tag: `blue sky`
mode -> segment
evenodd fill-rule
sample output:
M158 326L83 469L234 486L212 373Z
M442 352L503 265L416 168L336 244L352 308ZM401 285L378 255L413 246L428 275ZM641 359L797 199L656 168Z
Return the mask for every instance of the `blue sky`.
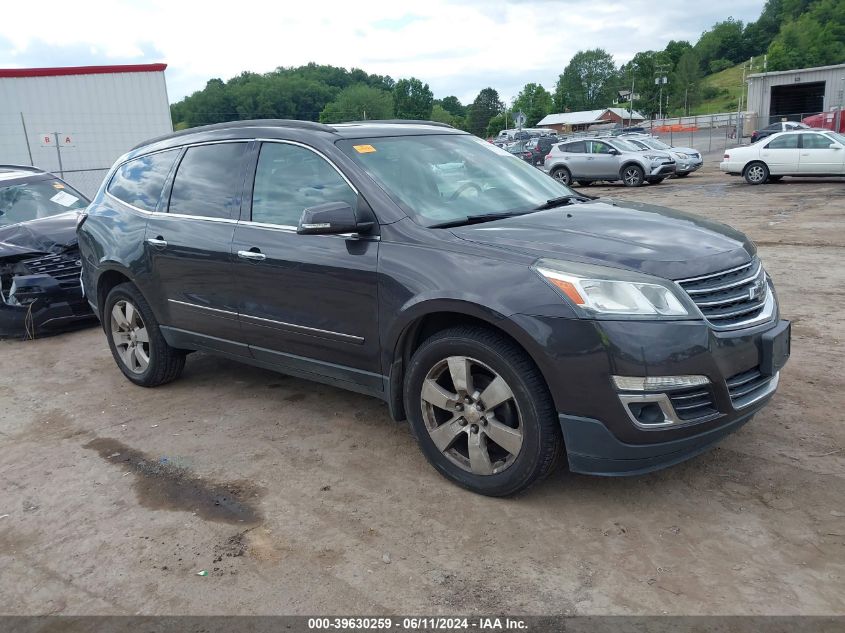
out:
M229 78L245 70L264 73L280 66L296 66L310 61L360 69L397 78L415 76L428 83L438 98L453 94L466 103L487 85L496 88L504 99L511 99L526 82L538 82L551 89L574 52L602 46L621 64L641 50L662 49L671 38L695 41L704 29L730 16L748 22L758 18L764 0L712 0L706 3L686 2L661 3L656 11L654 0L599 1L585 0L441 0L413 1L361 0L357 2L326 0L316 3L271 3L243 0L237 3L155 0L117 0L107 3L82 0L72 3L45 0L37 4L39 16L58 16L56 20L40 20L24 2L5 5L0 26L0 68L166 62L169 94L172 102L202 88L210 77Z

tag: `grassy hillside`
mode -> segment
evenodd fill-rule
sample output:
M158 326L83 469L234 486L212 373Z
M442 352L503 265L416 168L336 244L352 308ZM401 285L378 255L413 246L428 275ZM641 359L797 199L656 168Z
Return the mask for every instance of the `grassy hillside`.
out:
M746 87L742 80L742 63L735 66L705 77L702 81L702 95L704 99L697 105L689 110L691 115L729 112L736 111L740 94L746 91Z

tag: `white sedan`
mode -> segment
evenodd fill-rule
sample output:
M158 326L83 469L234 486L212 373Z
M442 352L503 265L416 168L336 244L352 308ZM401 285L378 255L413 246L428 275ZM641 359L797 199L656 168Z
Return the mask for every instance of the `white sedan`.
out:
M742 175L748 183L756 185L779 180L784 176L820 177L829 176L845 176L845 136L831 131L806 129L808 130L783 132L771 135L749 146L743 146L727 150L720 165L721 171L734 175Z

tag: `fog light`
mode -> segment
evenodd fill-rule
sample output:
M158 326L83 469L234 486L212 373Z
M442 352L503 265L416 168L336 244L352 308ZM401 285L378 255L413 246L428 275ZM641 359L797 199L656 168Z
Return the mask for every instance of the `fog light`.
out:
M709 380L706 376L694 375L683 375L681 376L664 376L642 377L612 376L615 385L617 389L627 391L660 391L666 389L677 389L709 384Z

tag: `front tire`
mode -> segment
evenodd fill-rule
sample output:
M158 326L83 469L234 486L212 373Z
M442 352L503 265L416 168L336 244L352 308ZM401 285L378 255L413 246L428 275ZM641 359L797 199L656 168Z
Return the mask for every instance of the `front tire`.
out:
M643 169L637 165L628 165L622 169L621 178L625 186L630 187L638 187L643 184L645 175Z
M562 454L563 441L554 406L546 384L533 361L523 350L501 334L485 328L462 326L443 331L426 340L414 354L410 362L404 385L405 408L414 434L425 457L444 476L459 485L480 494L491 496L507 496L523 490L552 471Z
M570 186L572 182L572 177L571 173L567 168L563 167L559 167L552 170L551 176L565 185Z
M676 173L675 176L677 178L684 178L689 176L691 172L684 172L682 173Z
M747 183L753 185L760 185L765 183L770 178L769 170L766 164L759 161L755 161L746 166L743 171L743 176Z
M659 178L653 178L648 180L649 184L654 185L658 185L664 181L664 180L663 176Z
M579 180L577 181L580 187L587 187L591 186L593 181L587 180Z
M178 378L184 367L186 355L184 351L173 348L166 342L151 308L139 290L132 283L124 283L116 286L108 293L105 303L102 321L113 357L126 378L138 386L153 387L170 382Z

